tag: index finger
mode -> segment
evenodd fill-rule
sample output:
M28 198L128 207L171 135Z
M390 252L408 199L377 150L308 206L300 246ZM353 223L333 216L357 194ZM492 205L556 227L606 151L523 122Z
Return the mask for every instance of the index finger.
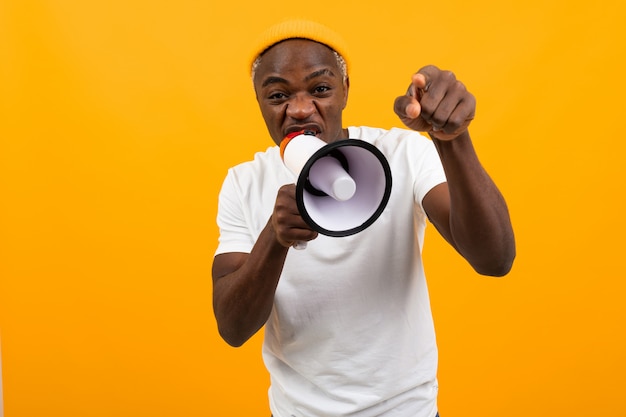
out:
M417 95L415 94L417 90L422 90L426 89L427 83L427 78L422 69L416 73L412 75L412 84L411 89L413 94L412 95L417 98Z

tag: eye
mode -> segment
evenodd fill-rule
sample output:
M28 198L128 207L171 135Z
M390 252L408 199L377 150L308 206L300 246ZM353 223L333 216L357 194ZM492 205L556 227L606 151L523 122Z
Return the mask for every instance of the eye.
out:
M283 99L287 98L287 95L281 92L277 92L270 94L268 97L269 100L276 101L285 100Z
M313 91L314 91L314 93L318 95L322 95L325 93L329 92L331 89L331 87L324 85L319 85L321 86L316 86Z

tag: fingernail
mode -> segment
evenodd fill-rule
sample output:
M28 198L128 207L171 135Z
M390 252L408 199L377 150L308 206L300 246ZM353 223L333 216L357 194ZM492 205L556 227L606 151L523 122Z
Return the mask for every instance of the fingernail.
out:
M407 106L406 110L407 116L412 117L410 118L415 118L419 116L419 113L420 109L416 106L413 104L411 104Z

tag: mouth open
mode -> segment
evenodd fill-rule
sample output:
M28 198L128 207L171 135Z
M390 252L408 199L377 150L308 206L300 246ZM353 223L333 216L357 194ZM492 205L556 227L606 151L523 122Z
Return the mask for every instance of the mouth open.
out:
M286 136L292 136L293 138L294 133L302 134L302 133L319 137L321 134L321 129L318 128L320 127L309 125L305 125L307 126L294 126L288 129L287 129L285 137Z

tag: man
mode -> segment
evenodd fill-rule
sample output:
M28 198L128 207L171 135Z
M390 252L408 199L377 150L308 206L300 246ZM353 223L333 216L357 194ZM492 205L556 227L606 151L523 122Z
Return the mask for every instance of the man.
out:
M290 132L308 130L327 143L348 138L369 141L383 153L391 166L393 185L387 207L373 225L356 235L340 238L318 235L301 217L296 207L294 177L282 163L277 146L230 170L220 192L218 218L220 241L213 264L213 302L220 335L231 345L240 346L265 325L263 357L271 378L269 394L270 409L275 417L334 416L393 416L434 417L437 413L437 349L421 255L426 218L479 274L498 276L508 274L515 256L514 238L505 201L475 155L468 129L475 112L475 99L451 73L428 65L415 74L406 94L396 99L394 110L408 128L386 130L367 127L342 127L342 113L348 98L350 65L343 40L328 28L308 21L286 21L268 30L254 53L251 67L255 93L268 130L276 145ZM293 244L308 241L306 250L293 250ZM431 139L418 134L426 131Z

